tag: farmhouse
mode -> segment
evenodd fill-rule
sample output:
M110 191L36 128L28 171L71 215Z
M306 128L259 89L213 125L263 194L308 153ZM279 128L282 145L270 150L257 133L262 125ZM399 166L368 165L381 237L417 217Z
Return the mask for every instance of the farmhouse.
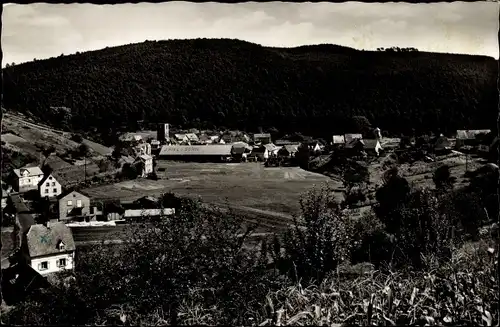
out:
M232 157L238 160L242 159L246 159L248 155L252 151L252 147L247 144L248 143L242 142L236 142L232 144Z
M65 194L66 193L61 194L58 198L59 206L59 220L64 221L84 217L90 218L91 214L90 199L84 195L76 191L71 191Z
M199 142L198 136L194 133L189 133L185 135L189 142Z
M261 146L254 146L251 153L250 153L249 157L255 158L255 160L264 161L266 161L270 156L269 150L263 145L259 145Z
M23 240L20 253L22 259L36 271L43 276L53 273L59 272L63 270L72 270L74 266L75 249L76 249L71 229L61 222L32 225Z
M160 159L169 160L195 161L206 162L218 162L225 161L232 156L231 155L232 145L223 145L220 144L216 145L193 145L189 146L183 145L167 145L162 147L159 156Z
M125 142L138 142L142 141L142 136L137 134L130 133L126 133L119 137L119 139L120 141Z
M271 143L271 135L268 133L257 133L259 134L254 134L253 140L255 143L266 144Z
M59 196L62 192L62 187L60 183L54 178L52 174L49 174L44 177L40 182L38 186L40 197L48 197L50 198Z
M14 169L12 177L12 185L15 191L22 193L27 192L33 190L37 190L39 182L42 180L44 175L41 169L37 166L38 167L27 167L19 169Z
M145 177L149 175L149 174L153 172L153 159L150 155L146 154L141 154L136 158L136 162L140 162L143 166L142 173L141 177Z
M187 136L185 135L187 134L174 134L175 140L180 143L187 143L189 140Z

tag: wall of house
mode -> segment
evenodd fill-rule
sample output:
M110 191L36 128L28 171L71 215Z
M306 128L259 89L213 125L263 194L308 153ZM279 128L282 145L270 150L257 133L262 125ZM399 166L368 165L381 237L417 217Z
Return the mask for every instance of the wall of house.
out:
M36 258L31 258L31 267L36 271L42 275L45 275L61 271L65 269L68 270L74 268L74 252L70 252L72 253L56 254L51 256ZM66 259L66 267L57 267L58 259ZM39 264L46 261L48 264L48 269L44 270L39 270Z
M43 177L43 175L35 175L37 176L22 177L18 179L18 188L19 192L26 192L32 190L36 190L38 189L38 185L41 180Z
M51 197L55 197L61 194L62 192L62 188L60 184L54 179L50 180L47 179L39 188L40 188L40 196L43 197L47 197L45 196ZM49 186L46 185L49 184Z
M144 173L147 174L152 173L153 171L153 164L152 160L147 160L145 163L145 168Z
M90 199L82 195L74 194L75 193L71 194L70 194L59 200L59 219L67 219L68 217L68 210L72 209L77 207L77 200L81 200L83 209L82 210L82 215L89 215L90 213ZM70 200L72 201L72 205L70 207L68 204L69 199Z

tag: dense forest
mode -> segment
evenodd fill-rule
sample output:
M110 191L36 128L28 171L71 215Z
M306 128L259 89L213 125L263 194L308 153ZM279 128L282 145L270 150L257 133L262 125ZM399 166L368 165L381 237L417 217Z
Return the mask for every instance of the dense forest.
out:
M134 129L138 121L155 122L163 121L184 127L209 128L215 126L254 131L258 129L277 129L281 132L298 131L312 135L330 138L331 133L348 132L350 116L366 116L371 123L394 133L406 133L413 129L417 131L447 132L460 128L494 128L498 98L496 82L498 72L497 61L490 57L405 51L362 51L334 45L316 45L293 48L272 48L237 40L221 39L195 39L187 40L151 41L35 61L18 65L11 65L3 70L4 84L4 106L8 109L30 113L46 122L71 130L98 131L108 135L121 126Z

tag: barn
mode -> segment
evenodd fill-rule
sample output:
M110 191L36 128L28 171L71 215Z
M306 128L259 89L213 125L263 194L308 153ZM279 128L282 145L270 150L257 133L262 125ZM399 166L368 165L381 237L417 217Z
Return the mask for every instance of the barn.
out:
M167 145L163 146L159 154L159 160L166 160L189 161L202 162L223 162L231 159L232 151L232 144L218 144L216 145Z

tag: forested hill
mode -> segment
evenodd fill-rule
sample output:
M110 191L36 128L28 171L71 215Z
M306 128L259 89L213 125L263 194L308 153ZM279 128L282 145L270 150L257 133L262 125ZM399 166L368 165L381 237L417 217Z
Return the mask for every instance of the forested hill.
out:
M137 120L162 121L187 127L221 126L251 130L274 127L283 132L293 130L311 134L347 132L346 118L355 115L365 115L374 125L397 133L411 130L452 130L458 128L492 128L495 123L498 97L496 87L497 61L490 57L414 52L361 51L333 45L307 46L289 49L265 47L243 41L222 39L150 41L32 62L8 67L3 70L5 108L24 112L29 111L44 121L71 129L91 130L95 127L106 130L126 123L131 128ZM49 107L65 107L71 110L50 110Z

